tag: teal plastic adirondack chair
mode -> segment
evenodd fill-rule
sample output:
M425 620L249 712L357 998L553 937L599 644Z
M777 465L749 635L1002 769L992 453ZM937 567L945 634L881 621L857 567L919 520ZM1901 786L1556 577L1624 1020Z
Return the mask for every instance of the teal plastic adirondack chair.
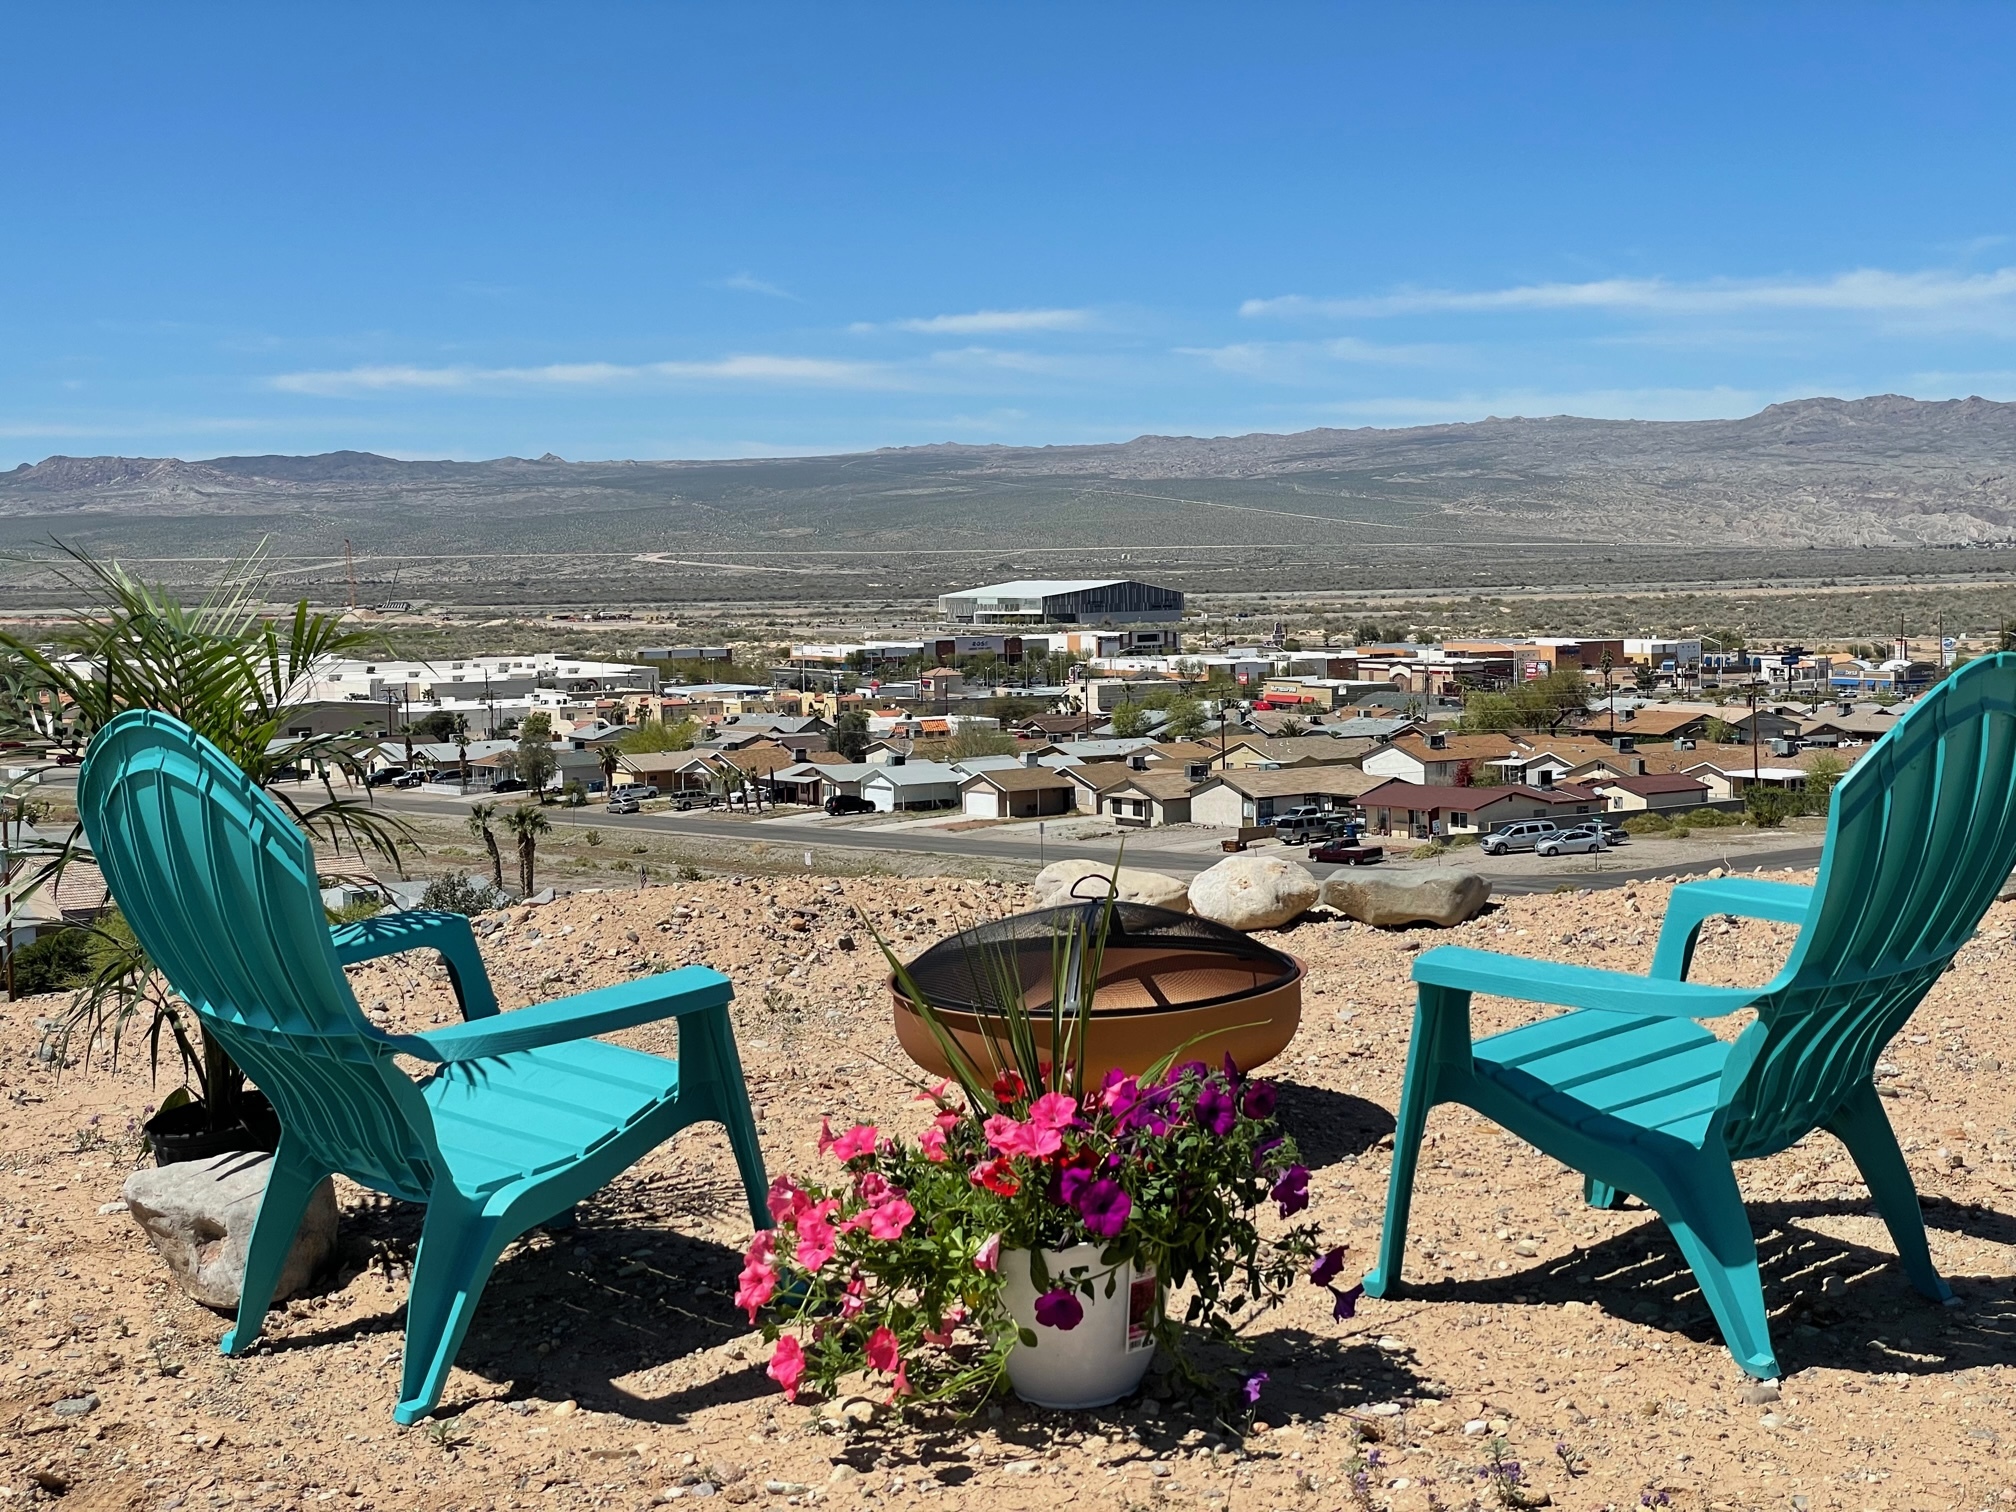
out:
M756 1226L770 1226L763 1164L726 1007L733 989L724 975L695 966L500 1014L466 917L413 911L330 930L321 904L311 847L299 828L220 751L170 715L135 711L114 718L93 741L78 784L81 819L116 901L155 964L275 1106L283 1129L249 1250L237 1325L222 1340L226 1354L242 1354L256 1339L311 1191L332 1172L428 1208L409 1290L399 1422L412 1423L432 1411L493 1265L511 1238L568 1210L685 1126L707 1119L726 1125ZM448 964L466 1021L423 1034L387 1035L361 1015L341 966L406 949L436 949ZM598 1042L590 1037L675 1016L679 1022L678 1061ZM402 1052L438 1067L418 1084L394 1063Z
M1464 1103L1585 1175L1588 1200L1600 1208L1633 1193L1657 1211L1675 1236L1738 1363L1756 1378L1777 1377L1754 1245L1732 1162L1781 1152L1816 1128L1838 1136L1862 1171L1913 1286L1936 1301L1952 1297L1932 1265L1915 1188L1872 1081L1877 1058L1973 932L2016 860L2016 653L1972 661L1923 698L1835 787L1820 872L1813 886L1731 878L1676 887L1647 977L1448 947L1417 959L1418 1006L1399 1112L1379 1260L1364 1284L1373 1297L1393 1294L1399 1279L1418 1149L1428 1109L1440 1102ZM1801 924L1786 967L1767 986L1720 988L1685 981L1701 924L1724 914ZM1472 1043L1469 1006L1478 991L1578 1010ZM1731 1044L1694 1022L1748 1008L1757 1016Z

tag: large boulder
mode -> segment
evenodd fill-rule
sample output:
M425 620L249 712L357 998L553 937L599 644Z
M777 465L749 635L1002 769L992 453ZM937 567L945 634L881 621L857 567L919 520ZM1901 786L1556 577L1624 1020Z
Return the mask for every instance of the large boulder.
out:
M272 1162L270 1154L225 1153L206 1159L137 1170L126 1180L122 1194L129 1209L181 1288L197 1301L226 1312L238 1307L248 1247ZM332 1183L326 1179L313 1192L273 1298L280 1301L303 1290L334 1258L338 1214Z
M1111 864L1084 859L1055 862L1042 870L1035 881L1037 907L1050 907L1074 901L1103 900L1115 869ZM1152 870L1119 867L1116 895L1119 901L1144 904L1182 912L1191 910L1187 887L1181 880Z
M1489 900L1493 885L1484 877L1469 872L1437 872L1418 878L1357 874L1333 876L1323 884L1322 902L1351 918L1378 927L1396 927L1424 922L1450 928L1477 915Z
M1321 887L1313 875L1300 864L1275 855L1230 855L1192 880L1188 891L1193 913L1239 931L1275 928L1292 922L1317 901Z

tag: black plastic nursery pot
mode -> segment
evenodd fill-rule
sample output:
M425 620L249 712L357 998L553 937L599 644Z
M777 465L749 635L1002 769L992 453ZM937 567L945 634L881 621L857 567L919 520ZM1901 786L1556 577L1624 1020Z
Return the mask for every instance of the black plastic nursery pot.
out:
M264 1094L248 1089L240 1095L240 1119L228 1127L212 1129L208 1106L200 1100L191 1100L164 1107L143 1125L158 1166L205 1159L232 1152L277 1150L281 1130L279 1120Z

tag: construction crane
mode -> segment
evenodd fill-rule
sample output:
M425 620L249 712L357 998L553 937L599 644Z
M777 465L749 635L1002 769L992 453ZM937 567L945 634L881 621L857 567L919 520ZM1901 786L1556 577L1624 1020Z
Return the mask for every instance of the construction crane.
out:
M357 608L357 582L350 538L345 538L346 567L348 584L348 608L354 612Z

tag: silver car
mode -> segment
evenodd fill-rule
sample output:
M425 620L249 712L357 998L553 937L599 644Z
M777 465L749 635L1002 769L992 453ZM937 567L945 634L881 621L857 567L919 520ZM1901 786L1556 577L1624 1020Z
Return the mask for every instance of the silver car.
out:
M1594 853L1604 851L1607 847L1601 826L1581 825L1558 833L1539 842L1535 848L1536 854L1543 857Z
M1551 820L1527 820L1509 824L1484 836L1480 841L1480 850L1489 855L1502 855L1511 851L1536 849L1541 843L1551 839L1559 833L1558 828Z

